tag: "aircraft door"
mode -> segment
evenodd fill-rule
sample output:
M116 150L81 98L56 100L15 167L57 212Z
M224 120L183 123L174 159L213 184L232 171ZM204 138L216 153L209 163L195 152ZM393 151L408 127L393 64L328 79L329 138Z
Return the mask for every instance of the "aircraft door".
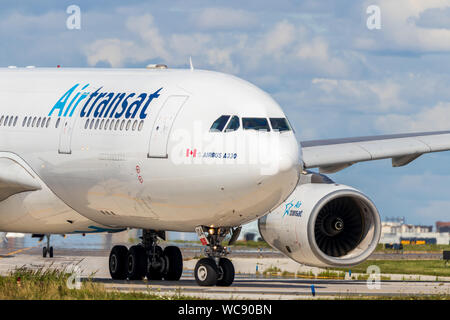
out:
M168 141L173 124L182 107L185 103L188 97L189 96L169 96L160 110L158 114L151 133L148 155L149 158L167 158L168 156L167 149Z
M68 117L61 117L60 120L60 135L58 152L61 154L71 154L71 145L72 135L78 118L78 114L79 112L77 109L77 111L72 117L66 116Z

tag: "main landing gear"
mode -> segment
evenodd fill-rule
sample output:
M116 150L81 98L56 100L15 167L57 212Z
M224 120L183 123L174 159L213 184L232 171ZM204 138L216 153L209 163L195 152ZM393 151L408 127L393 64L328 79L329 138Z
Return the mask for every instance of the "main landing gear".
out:
M146 276L148 280L163 280L176 281L180 279L183 268L182 254L179 248L175 246L168 246L163 250L158 244L158 237L165 239L164 232L152 230L143 230L142 244L132 246L128 249L124 246L120 245L114 246L111 251L109 259L109 268L112 279L121 280L129 279L130 280L143 280Z
M53 258L53 247L50 246L50 234L46 234L48 235L45 235L47 239L47 246L44 246L43 249L43 257L46 258L48 253L50 258Z
M233 283L235 275L234 267L231 261L225 257L229 253L226 247L222 247L222 242L227 234L231 231L233 233L228 245L231 245L235 242L239 235L241 227L235 228L234 229L225 227L218 228L199 226L196 231L203 245L207 246L205 252L208 258L203 258L198 261L195 267L194 274L197 284L201 286L229 286Z

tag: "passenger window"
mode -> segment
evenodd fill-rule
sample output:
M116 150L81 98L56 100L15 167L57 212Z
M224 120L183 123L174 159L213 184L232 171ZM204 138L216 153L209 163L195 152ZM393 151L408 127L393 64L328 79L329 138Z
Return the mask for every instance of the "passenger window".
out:
M87 129L89 125L89 119L86 119L85 127L83 128Z
M0 121L0 125L2 125L4 117L5 116L1 116Z
M55 123L55 128L58 128L60 123L60 118L58 118L56 124Z
M270 128L268 122L266 118L242 118L243 129L246 130L255 130L260 131L258 130L266 131L270 131Z
M138 123L136 119L133 124L132 129L134 132L136 130L137 124Z
M46 123L46 128L48 128L49 127L51 118L49 117L48 116Z
M40 126L41 118L39 117L37 121L36 127L39 127Z
M217 119L215 120L210 129L211 132L221 132L224 128L230 117L229 115L222 115Z
M131 125L131 120L128 120L126 127L127 132L128 131Z
M109 121L111 120L107 119L105 124L104 129L107 130L108 129Z
M6 116L4 124L6 127L8 124L8 122L9 116Z
M22 127L25 127L27 119L27 117L25 117L22 124Z
M273 130L276 131L282 132L285 131L291 131L291 128L286 118L270 118L270 122Z
M33 117L29 117L27 123L27 127L30 127L31 122L32 118Z
M15 127L17 123L18 120L18 116L17 115L14 119L14 123L13 126Z
M229 122L225 130L225 132L230 132L238 130L238 129L240 126L239 117L235 116L233 116Z
M37 118L38 117L35 117L33 118L32 127L35 127L36 122Z
M145 121L141 120L138 127L138 131L141 131L143 127L144 123L144 122Z

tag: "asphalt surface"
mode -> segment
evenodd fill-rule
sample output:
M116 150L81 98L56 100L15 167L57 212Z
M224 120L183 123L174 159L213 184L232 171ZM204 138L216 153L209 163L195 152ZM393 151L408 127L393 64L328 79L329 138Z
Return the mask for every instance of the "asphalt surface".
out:
M199 254L201 248L182 248L183 255L186 260L184 264L185 269L180 281L173 282L165 281L114 281L110 279L108 268L109 248L95 249L55 248L55 258L42 258L41 243L34 246L18 248L13 246L0 248L0 274L6 274L16 268L24 266L33 269L51 267L70 271L74 270L80 275L81 279L92 276L95 281L103 283L106 288L113 290L148 292L166 295L180 294L210 299L308 299L313 298L312 291L316 297L344 298L350 296L394 296L443 294L450 297L450 281L380 281L380 288L368 285L367 281L361 280L341 280L288 278L273 276L268 278L256 274L253 267L258 264L295 265L293 261L287 258L280 257L274 253L254 251L241 252L235 249L230 256L237 272L233 285L229 287L198 287L193 277L194 257Z

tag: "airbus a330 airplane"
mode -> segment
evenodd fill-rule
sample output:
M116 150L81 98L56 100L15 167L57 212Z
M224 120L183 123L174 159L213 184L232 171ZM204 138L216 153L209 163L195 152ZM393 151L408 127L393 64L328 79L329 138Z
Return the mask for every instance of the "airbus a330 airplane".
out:
M260 233L269 244L297 262L317 266L350 266L360 263L374 251L380 236L380 218L376 207L368 197L354 188L335 183L321 173L333 173L361 161L392 158L392 166L404 166L422 154L450 149L450 132L438 132L302 142L298 143L282 109L269 95L248 82L226 74L196 70L173 70L158 66L151 69L70 69L10 68L0 69L0 231L30 233L40 235L123 231L126 227L143 229L142 243L131 247L115 246L110 252L109 267L112 279L155 279L178 280L182 272L182 255L178 247L170 246L163 249L158 245L158 238L164 238L164 231L196 231L206 248L207 257L198 261L194 274L198 285L231 285L234 279L234 267L226 256L228 249L221 244L230 233L230 245L237 239L241 225L259 218ZM48 244L43 253L53 255L53 250ZM319 168L320 174L311 172L309 168Z

